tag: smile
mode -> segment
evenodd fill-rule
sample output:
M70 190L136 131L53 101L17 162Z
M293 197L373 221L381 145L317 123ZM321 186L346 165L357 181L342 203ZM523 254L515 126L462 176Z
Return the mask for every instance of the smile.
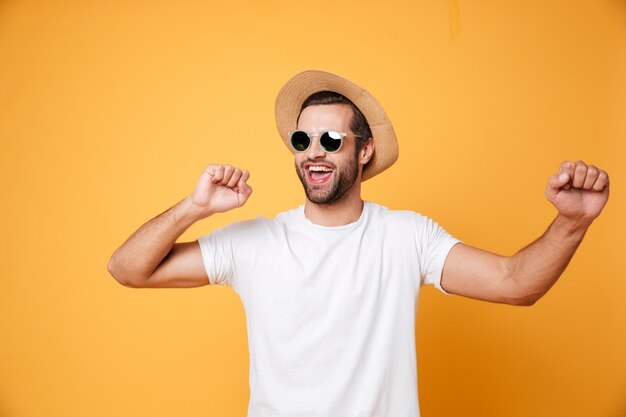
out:
M331 177L333 172L333 168L327 165L306 165L305 168L309 181L315 184L322 184L326 182Z

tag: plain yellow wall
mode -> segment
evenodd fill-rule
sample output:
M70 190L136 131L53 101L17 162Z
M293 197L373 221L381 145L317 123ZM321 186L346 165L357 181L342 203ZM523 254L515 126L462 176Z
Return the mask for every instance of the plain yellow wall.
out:
M483 417L626 416L626 281L622 241L625 233L626 43L626 4L622 1L351 1L294 2L285 0L208 2L194 1L0 1L0 172L2 229L0 307L0 416L7 417L245 416L248 398L248 355L243 306L231 288L135 290L120 286L105 270L109 256L134 230L190 193L206 163L229 163L249 169L255 193L244 208L197 223L181 237L189 241L223 224L260 215L270 216L303 203L304 197L288 152L276 133L273 116L274 97L287 78L304 69L323 69L343 75L369 89L384 105L399 135L400 159L390 170L365 183L363 197L395 209L411 209L432 217L467 244L510 255L543 233L556 212L543 196L546 181L564 159L582 159L608 170L612 181L612 197L559 282L538 304L526 309L445 296L429 286L420 296L417 333L421 409L424 417L447 416Z

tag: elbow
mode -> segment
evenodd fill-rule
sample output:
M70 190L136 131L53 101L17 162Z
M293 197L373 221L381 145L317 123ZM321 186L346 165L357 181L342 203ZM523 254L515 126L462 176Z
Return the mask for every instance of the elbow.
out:
M115 254L108 260L107 269L110 275L120 284L126 287L133 288L138 288L138 286L131 280L126 277L121 271L118 263L115 258Z
M539 287L531 285L529 285L529 280L521 278L517 270L518 257L508 257L505 265L502 282L503 282L503 289L506 295L504 298L504 303L516 306L522 306L529 307L534 305L546 292Z
M510 297L507 299L507 303L511 305L518 306L522 306L529 307L534 305L544 294L543 292L537 292L533 293L529 292L527 293L519 292Z
M110 275L118 281L120 281L118 278L119 273L118 275L116 264L114 258L114 254L109 260L107 264L107 269Z
M538 301L539 297L526 297L518 299L517 299L510 303L511 305L528 307L532 306Z

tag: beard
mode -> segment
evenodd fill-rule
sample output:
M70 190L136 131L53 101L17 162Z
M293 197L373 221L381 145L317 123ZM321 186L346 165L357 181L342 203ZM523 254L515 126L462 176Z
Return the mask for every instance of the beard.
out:
M296 163L296 172L303 186L307 199L313 203L318 204L330 204L335 202L341 198L354 184L358 176L358 164L356 156L350 164L345 166L341 169L337 169L335 165L325 161L324 162L330 165L333 169L332 177L329 182L319 185L309 183L306 170L304 167L304 161L299 167Z

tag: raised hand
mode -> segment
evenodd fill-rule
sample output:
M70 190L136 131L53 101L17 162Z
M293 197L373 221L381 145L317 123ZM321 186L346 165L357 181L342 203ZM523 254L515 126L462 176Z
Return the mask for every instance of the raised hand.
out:
M191 197L192 202L203 210L204 215L211 215L215 213L224 212L239 207L243 206L252 193L252 189L246 182L249 177L249 171L243 170L227 165L222 165L212 164L207 166L197 182L195 189Z
M606 172L592 165L588 165L581 161L574 162L566 161L561 164L557 174L550 177L546 190L546 198L556 207L560 214L573 220L590 222L598 216L607 202L609 194L609 178Z

